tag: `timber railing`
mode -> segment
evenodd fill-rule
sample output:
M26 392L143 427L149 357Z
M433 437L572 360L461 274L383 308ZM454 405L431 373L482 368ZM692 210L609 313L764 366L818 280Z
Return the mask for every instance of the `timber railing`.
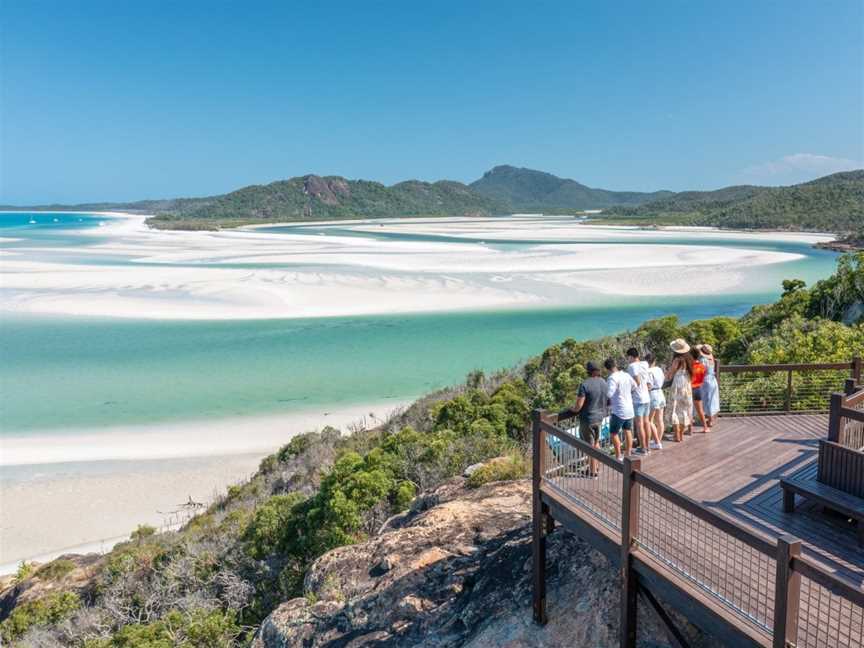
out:
M864 645L864 592L854 584L826 570L801 554L801 541L788 535L773 540L718 514L642 471L640 459L627 458L620 462L567 431L569 421L536 409L533 416L534 562L534 618L545 623L545 537L554 524L553 517L562 521L620 565L622 578L621 624L621 647L635 646L636 594L647 589L647 597L663 617L650 589L658 589L662 596L679 596L677 608L699 609L707 625L731 645L815 648Z
M862 364L861 358L856 358L849 362L806 364L741 365L719 365L718 379L720 388L721 413L726 415L743 414L750 415L788 413L809 413L826 412L830 394L842 389L846 379L850 378L857 384L861 382Z

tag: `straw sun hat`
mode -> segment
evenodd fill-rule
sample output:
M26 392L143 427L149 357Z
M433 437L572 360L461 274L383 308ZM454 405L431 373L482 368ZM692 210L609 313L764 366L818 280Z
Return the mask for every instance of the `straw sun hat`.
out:
M711 345L709 344L702 344L700 348L703 353L707 355L713 355L713 349Z
M674 340L670 343L670 347L674 353L685 353L689 352L690 348L689 344L682 338L679 338Z

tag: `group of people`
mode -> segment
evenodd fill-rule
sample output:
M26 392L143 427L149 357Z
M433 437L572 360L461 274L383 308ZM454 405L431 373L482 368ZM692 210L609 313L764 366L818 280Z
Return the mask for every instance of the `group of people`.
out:
M692 433L694 420L698 417L706 434L715 423L719 410L718 364L710 344L690 346L684 339L676 339L669 344L674 357L666 370L658 366L654 354L649 352L642 358L635 347L627 349L627 367L619 367L615 359L607 359L603 364L606 374L605 380L601 375L601 368L591 361L586 364L588 378L580 385L573 413L579 415L579 437L598 448L604 420L608 417L609 434L618 459L634 452L634 433L637 453L646 455L652 450L661 450L666 427L671 428L672 440L682 442L685 432Z

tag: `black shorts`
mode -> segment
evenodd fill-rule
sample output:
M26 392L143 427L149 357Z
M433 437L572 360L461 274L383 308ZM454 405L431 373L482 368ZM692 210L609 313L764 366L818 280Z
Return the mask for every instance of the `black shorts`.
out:
M633 428L633 418L623 419L613 413L610 417L610 435L618 435L622 429L626 431L631 432Z
M600 439L600 423L592 423L580 421L579 430L579 435L580 439L594 446Z
M696 387L692 389L693 400L696 401L701 401L702 399L701 389L701 385L700 387Z

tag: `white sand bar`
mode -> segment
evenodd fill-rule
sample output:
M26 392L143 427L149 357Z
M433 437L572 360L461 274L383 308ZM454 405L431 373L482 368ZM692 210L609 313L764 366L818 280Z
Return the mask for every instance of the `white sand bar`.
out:
M400 219L314 224L321 236L285 228L278 233L264 232L259 228L214 232L153 231L144 225L144 217L112 215L105 227L86 229L89 245L76 251L87 258L70 263L67 248L0 246L0 283L3 309L9 312L168 319L261 319L552 306L586 304L613 296L683 294L696 285L700 294L757 290L758 267L801 259L798 254L739 246L741 241L817 242L832 237L812 234L746 234L708 230L669 229L660 231L586 225L567 217ZM421 235L425 240L374 237L383 233ZM680 277L699 276L699 282L682 285ZM340 233L346 229L364 236L350 236ZM496 245L487 241L518 243ZM687 245L688 238L701 245Z

